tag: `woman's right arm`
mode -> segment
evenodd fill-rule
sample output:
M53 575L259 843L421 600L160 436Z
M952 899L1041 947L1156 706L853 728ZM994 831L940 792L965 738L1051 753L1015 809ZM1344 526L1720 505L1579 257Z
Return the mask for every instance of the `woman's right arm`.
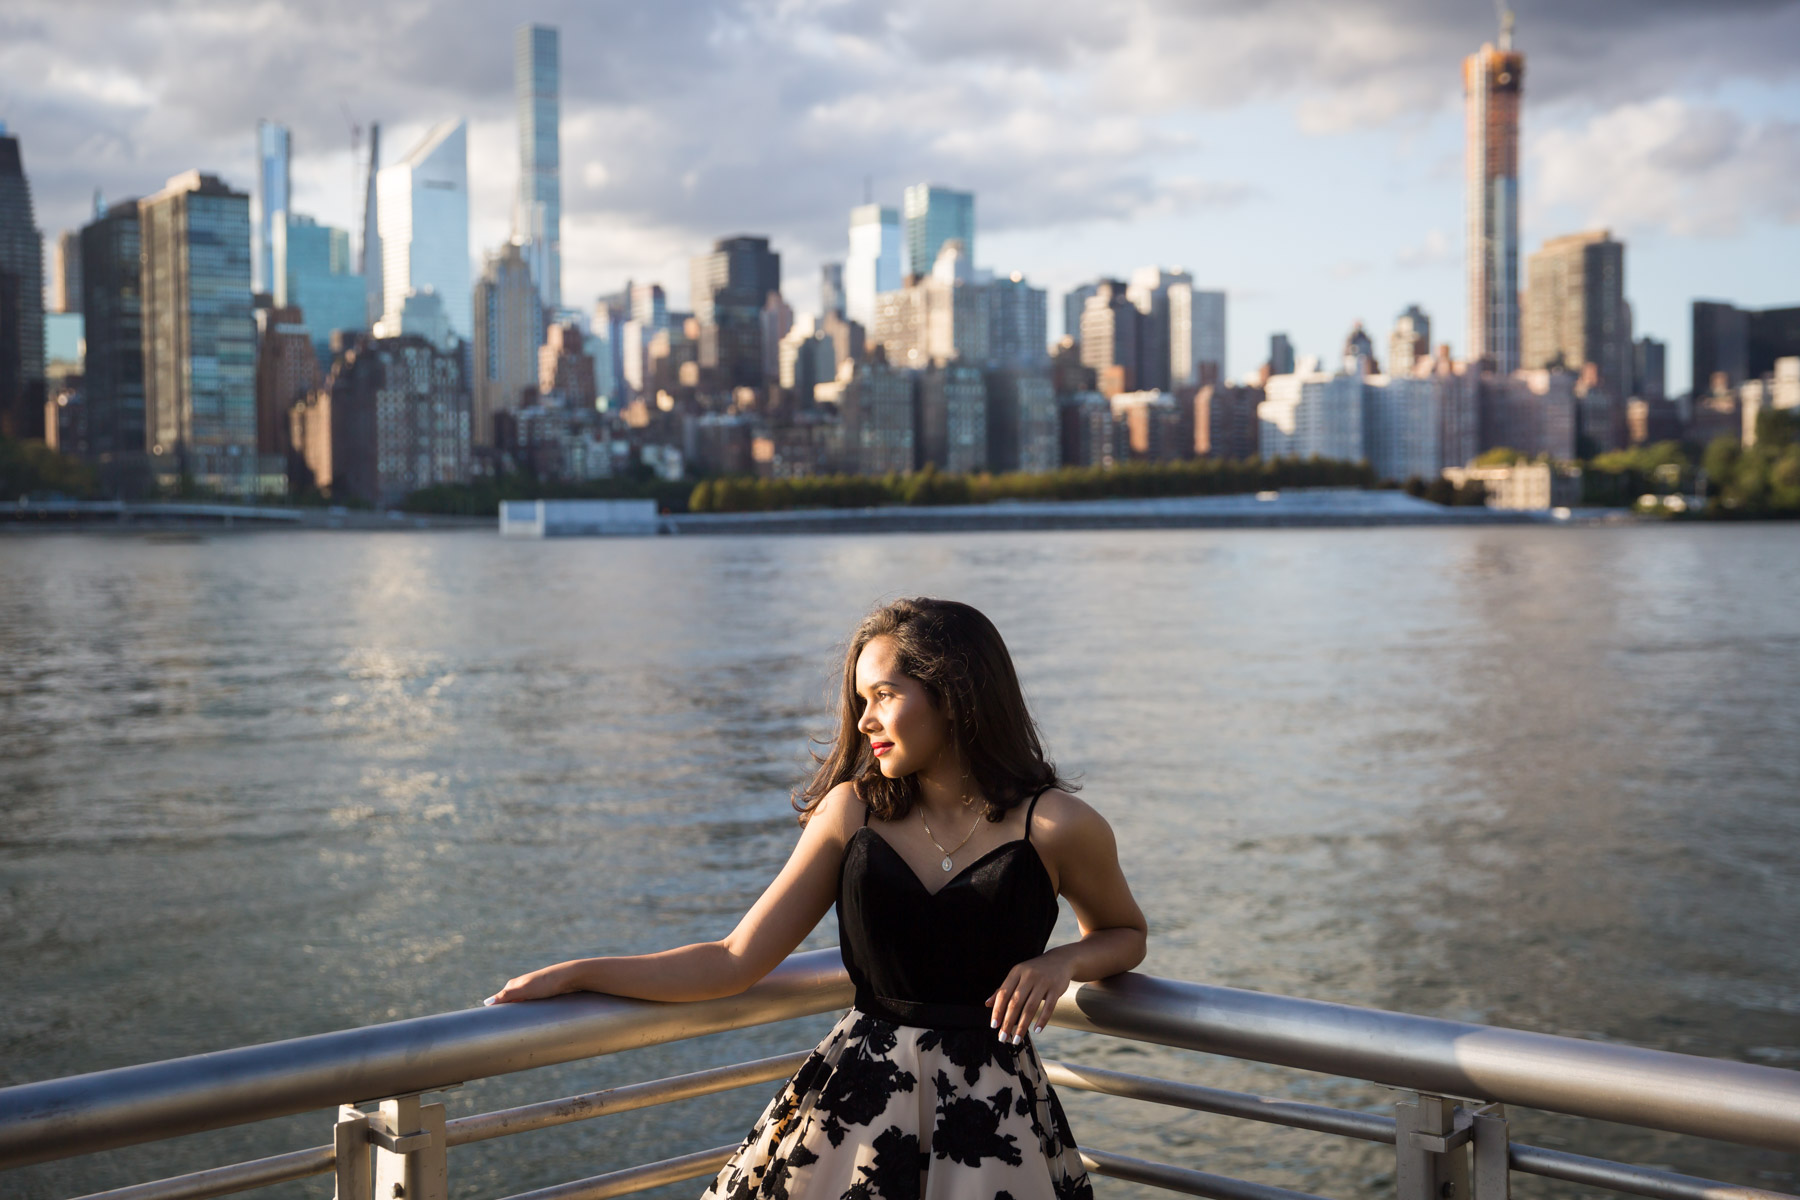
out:
M590 991L656 1001L690 1001L730 996L746 990L794 951L834 903L841 861L848 838L863 821L863 805L847 782L828 792L803 828L798 843L781 872L728 936L719 941L692 944L652 954L569 960L514 978L484 1004L536 999L574 991Z

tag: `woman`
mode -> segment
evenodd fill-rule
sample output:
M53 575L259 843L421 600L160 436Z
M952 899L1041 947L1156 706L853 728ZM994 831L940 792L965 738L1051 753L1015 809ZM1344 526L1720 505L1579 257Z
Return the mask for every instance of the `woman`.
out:
M784 869L727 938L653 954L568 961L513 979L488 1003L528 1000L580 989L667 1002L731 996L749 987L792 952L836 902L844 961L856 990L856 1002L774 1099L706 1194L709 1199L930 1200L1074 1200L1092 1195L1065 1117L1030 1041L1071 981L1095 980L1131 969L1145 957L1146 923L1118 865L1112 830L1046 762L1003 640L983 614L958 602L916 598L878 608L857 629L845 660L840 725L830 752L796 800L804 830ZM1061 895L1070 901L1083 935L1046 951Z

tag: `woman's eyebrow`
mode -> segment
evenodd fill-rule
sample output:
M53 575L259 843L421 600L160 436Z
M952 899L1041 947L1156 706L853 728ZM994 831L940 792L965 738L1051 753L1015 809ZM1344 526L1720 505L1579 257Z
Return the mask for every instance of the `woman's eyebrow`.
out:
M895 685L889 680L884 678L870 682L857 689L860 692L864 692L871 691L877 688L885 686L891 687Z

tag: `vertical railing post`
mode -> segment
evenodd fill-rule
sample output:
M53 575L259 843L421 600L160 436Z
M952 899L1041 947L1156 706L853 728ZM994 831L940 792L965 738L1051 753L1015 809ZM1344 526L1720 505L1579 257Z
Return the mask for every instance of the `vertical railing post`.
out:
M1470 1140L1472 1124L1469 1114L1448 1098L1425 1094L1409 1094L1396 1104L1396 1180L1397 1200L1470 1200L1468 1157L1460 1148Z
M1510 1200L1510 1135L1503 1105L1491 1104L1476 1109L1473 1114L1473 1200Z
M352 1106L344 1105L339 1108L339 1117L334 1131L335 1171L336 1186L335 1200L372 1200L371 1153L369 1117Z
M443 1104L421 1104L419 1094L381 1100L379 1111L365 1114L350 1105L340 1108L335 1137L337 1200L448 1200L445 1109Z

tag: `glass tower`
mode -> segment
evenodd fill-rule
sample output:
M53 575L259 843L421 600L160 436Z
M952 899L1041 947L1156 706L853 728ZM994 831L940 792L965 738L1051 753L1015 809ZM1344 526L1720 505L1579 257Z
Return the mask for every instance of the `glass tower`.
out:
M465 121L440 122L404 159L380 170L377 180L379 238L382 252L383 324L388 334L398 329L408 295L431 288L442 300L452 333L465 340L472 336L472 284L469 251L469 204Z
M249 198L211 176L192 171L170 180L164 190L140 202L141 293L146 422L153 468L162 477L186 476L201 486L227 494L248 495L259 489L254 378L257 336L251 307Z
M923 275L930 272L944 243L955 238L962 241L966 258L972 265L976 260L974 194L931 184L916 184L905 189L903 207L909 273Z
M259 120L257 127L257 168L251 197L252 285L253 292L275 292L280 271L275 254L278 225L290 209L291 136L285 125L268 120Z
M529 25L518 27L515 38L515 83L520 155L520 175L513 230L531 267L544 308L561 308L561 282L559 100L560 80L558 31L552 27Z
M144 367L142 333L140 219L136 200L126 200L114 205L81 230L86 348L84 364L88 411L90 451L97 456L143 452L146 448Z
M849 253L843 269L844 304L847 316L867 329L873 329L877 295L898 290L901 285L901 241L899 212L891 207L869 204L852 209L850 214Z
M23 168L19 139L7 135L5 125L0 123L0 432L15 437L41 437L44 429L45 380L42 239L36 224L29 184Z
M277 307L297 306L322 366L330 364L330 335L337 330L367 330L365 280L351 269L349 231L318 223L311 216L291 215L277 226L279 282L273 297Z

